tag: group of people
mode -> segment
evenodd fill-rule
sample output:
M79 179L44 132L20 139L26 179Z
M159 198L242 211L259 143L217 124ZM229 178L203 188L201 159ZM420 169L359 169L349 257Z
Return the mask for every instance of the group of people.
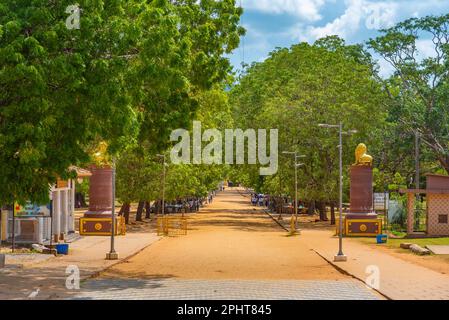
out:
M253 193L251 195L251 202L253 206L267 207L270 211L275 212L289 212L294 206L294 202L292 203L288 197L272 197L268 195ZM301 201L298 201L298 211L301 212L305 206L305 203Z
M254 193L251 197L251 202L253 206L268 206L268 201L269 203L268 197L262 194L258 194Z
M197 197L193 197L185 199L179 199L172 202L166 203L166 208L165 213L180 213L184 211L184 213L191 213L198 212L203 205L212 203L215 195L216 195L216 191L213 191L206 196L201 198Z

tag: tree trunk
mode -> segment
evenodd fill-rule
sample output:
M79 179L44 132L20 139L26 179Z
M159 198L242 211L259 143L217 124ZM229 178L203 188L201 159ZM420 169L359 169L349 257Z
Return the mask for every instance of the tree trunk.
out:
M335 209L335 203L333 200L330 204L331 212L331 225L335 225L336 224Z
M146 201L145 204L145 208L146 214L145 219L150 219L151 217L151 206L149 201Z
M136 215L136 221L137 221L141 222L142 220L142 216L145 204L145 201L139 201Z
M130 203L126 203L124 204L123 205L123 215L125 218L125 223L128 224L129 224L130 208Z
M317 203L317 207L319 211L320 221L328 221L326 209L326 203L321 201Z
M315 210L316 206L315 205L315 201L313 200L309 202L308 209L308 214L309 216L313 216L315 214Z
M85 199L85 195L83 193L77 192L75 195L75 208L83 208L87 207L87 205Z
M158 215L162 214L162 209L161 200L157 200L155 203L155 211Z
M126 203L122 204L121 208L118 213L118 216L123 216L124 214L125 209L126 205Z

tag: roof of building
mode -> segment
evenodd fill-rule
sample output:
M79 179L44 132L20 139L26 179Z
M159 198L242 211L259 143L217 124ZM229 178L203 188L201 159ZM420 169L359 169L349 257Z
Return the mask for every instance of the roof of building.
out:
M76 171L77 175L78 178L82 178L87 177L93 176L92 175L91 171L75 166L71 166L70 165L69 170L74 171Z

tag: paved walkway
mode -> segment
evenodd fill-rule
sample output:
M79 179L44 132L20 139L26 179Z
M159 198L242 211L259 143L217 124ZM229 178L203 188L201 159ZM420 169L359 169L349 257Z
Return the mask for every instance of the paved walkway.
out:
M81 239L71 245L72 252L69 256L51 259L37 264L25 264L24 268L11 266L0 271L0 299L25 299L34 293L37 299L286 299L381 299L384 298L365 286L364 282L370 274L366 272L379 271L379 290L383 295L392 299L449 299L449 276L406 261L352 239L344 239L344 250L348 257L348 262L334 264L349 275L343 274L331 265L338 245L338 240L330 231L302 230L301 236L291 237L261 210L250 206L248 200L234 190L229 190L218 196L213 204L207 207L189 221L189 234L184 237L164 238L160 240L153 234L132 234L117 238L117 248L122 258L140 252L119 265L103 259L109 247L109 238L94 237ZM108 267L99 277L81 282L81 291L67 291L65 287L66 275L65 270L68 265L78 265L83 279L91 277Z
M396 300L449 300L449 275L439 273L424 267L413 264L361 243L356 240L344 238L344 252L348 257L349 261L335 264L340 268L359 279L365 281L369 275L379 271L379 291L388 298ZM338 247L338 239L332 236L329 232L323 231L303 230L303 236L307 239L310 246L312 248L327 260L332 262Z
M83 287L83 291L77 295L74 299L85 300L95 299L108 300L236 300L365 300L376 300L381 298L357 280L342 280L338 281L324 280L319 281L295 280L258 281L252 280L178 280L166 279L152 280L130 279L103 279L88 281Z
M314 230L301 230L302 235L307 241L308 246L329 262L356 278L375 286L378 291L384 296L394 300L427 300L432 299L449 300L449 276L395 257L383 251L368 246L354 239L348 238L344 238L344 252L348 257L348 261L343 263L333 263L334 257L338 250L338 238L334 236L334 232ZM281 223L284 228L289 229L289 219L284 219ZM373 276L378 273L378 283ZM247 196L243 192L242 195Z
M289 237L261 208L253 208L247 200L236 190L231 189L219 194L213 203L205 208L197 215L189 219L189 231L187 236L164 238L127 261L110 268L99 277L85 282L75 298L80 299L315 299L382 299L380 295L366 287L364 283L341 273L312 250L304 237Z
M151 244L161 239L154 234L142 233L135 233L120 237L116 237L116 250L120 255L121 260L117 261L108 261L104 259L110 247L110 237L85 237L77 241L70 244L70 254L66 256L54 257L41 261L32 260L28 261L24 259L23 261L9 259L11 263L19 261L20 265L9 264L5 269L0 269L0 299L26 299L31 295L38 299L54 299L66 297L74 292L67 292L66 285L66 281L67 277L66 270L68 266L78 266L81 280L91 277L97 274L101 271L135 254Z

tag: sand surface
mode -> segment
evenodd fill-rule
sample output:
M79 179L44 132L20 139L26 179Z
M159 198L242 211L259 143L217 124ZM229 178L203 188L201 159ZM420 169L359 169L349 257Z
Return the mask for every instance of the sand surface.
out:
M117 265L102 274L102 277L137 278L217 279L254 280L278 280L293 279L336 280L348 278L337 271L313 251L302 236L291 237L282 229L265 213L261 209L252 207L247 198L243 197L237 189L228 189L216 197L213 203L204 208L200 213L189 218L187 236L167 237L150 246L129 260Z

